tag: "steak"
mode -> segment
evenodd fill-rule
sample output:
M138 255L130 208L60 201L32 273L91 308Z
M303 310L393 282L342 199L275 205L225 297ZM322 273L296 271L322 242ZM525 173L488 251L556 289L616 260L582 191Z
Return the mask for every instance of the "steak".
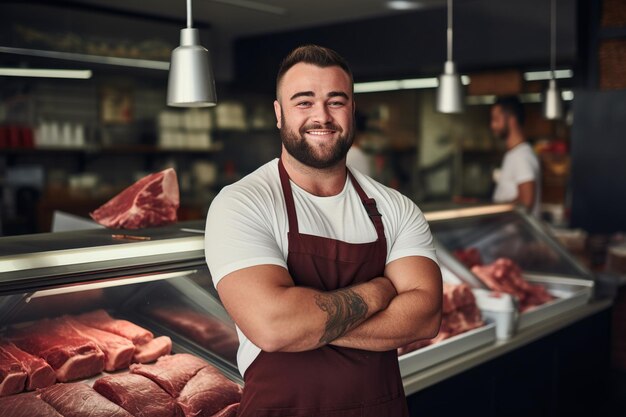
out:
M95 221L106 227L118 229L122 228L129 229L136 229L169 224L177 221L177 210L179 206L179 191L176 173L174 169L170 168L163 171L151 174L139 180L90 214Z
M64 417L54 409L54 408L44 401L36 393L30 393L26 394L23 394L0 398L0 408L2 417Z
M520 312L524 312L530 308L543 304L554 299L545 288L539 285L534 285L528 282L523 278L521 268L513 260L506 258L500 258L491 264L482 266L474 266L471 271L489 288L494 291L508 293L515 296L519 300Z
M16 361L20 363L27 373L28 375L25 389L32 390L49 386L56 382L56 375L51 366L42 359L36 356L30 354L20 349L12 343L4 341L0 341L0 351L4 351L13 357Z
M60 383L40 390L41 398L55 409L59 413L65 417L133 417L127 411L102 396L85 383L76 383L62 384Z
M19 393L24 389L28 374L18 361L11 355L0 349L0 396L6 396Z
M219 320L187 308L183 308L170 306L151 309L149 313L150 315L161 322L166 324L173 330L187 337L207 349L217 354L230 361L236 361L236 357L239 344L237 334L235 328L223 323Z
M160 336L143 345L137 345L132 360L136 363L148 363L157 360L159 357L170 354L172 346L172 340L167 336Z
M101 378L95 381L93 389L109 400L118 405L136 417L175 417L180 415L180 411L174 399L154 382L144 376L127 373L129 374L112 375Z
M213 415L212 417L236 417L237 415L238 410L239 406L239 403L235 403L230 405L222 410Z
M189 380L201 369L209 364L205 361L192 355L181 353L182 354L169 355L160 357L155 364L146 365L144 364L134 364L130 366L131 372L135 374L142 375L150 379L156 383L173 397L176 398Z
M75 316L74 318L86 325L92 327L118 335L130 340L133 344L138 345L144 344L153 339L153 335L150 331L139 326L129 321L116 319L112 318L105 310L101 309Z
M240 386L228 379L219 371L211 365L208 365L196 373L196 375L187 382L177 399L178 404L184 413L185 417L210 417L231 404L239 403L242 391Z
M8 338L22 350L42 358L55 370L57 380L64 382L76 379L85 378L98 374L104 369L104 354L96 344L80 335L68 324L62 319L45 319L23 328L14 328L9 331Z
M402 355L426 346L437 343L441 341L484 325L480 311L477 306L475 298L470 287L466 284L455 284L443 283L443 290L442 321L437 336L431 339L417 341L409 344L398 349L398 354Z
M135 346L130 340L112 333L88 326L68 316L64 316L65 322L69 325L79 334L95 343L101 349L105 356L105 362L104 369L107 371L114 371L120 369L126 369L130 364L135 352Z

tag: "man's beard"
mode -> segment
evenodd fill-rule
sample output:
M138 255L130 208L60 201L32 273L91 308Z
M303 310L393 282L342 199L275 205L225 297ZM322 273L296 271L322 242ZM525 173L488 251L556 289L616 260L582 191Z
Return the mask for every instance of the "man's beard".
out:
M509 136L509 130L508 126L504 125L500 130L496 131L494 131L495 137L501 140L507 140Z
M281 108L282 126L280 130L280 134L283 145L289 154L301 163L312 168L321 169L329 168L334 166L345 157L353 142L354 136L354 130L353 126L347 131L343 133L342 128L332 123L322 124L309 124L301 127L298 132L291 130L287 124ZM324 146L325 149L332 148L322 156L307 142L304 136L307 130L313 129L327 129L339 132L339 138L330 142Z

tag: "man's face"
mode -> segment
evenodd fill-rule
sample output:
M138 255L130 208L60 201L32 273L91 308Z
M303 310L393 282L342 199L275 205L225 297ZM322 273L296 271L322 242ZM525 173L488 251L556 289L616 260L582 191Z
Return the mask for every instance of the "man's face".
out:
M283 145L289 154L304 165L319 169L323 169L335 166L344 158L353 141L354 131L354 107L351 81L347 73L338 66L322 68L311 64L299 63L288 70L283 77L278 88L278 99L273 103Z
M509 120L508 116L502 109L499 105L496 105L491 108L491 121L490 126L492 131L495 136L503 140L507 139L509 135L509 125L508 127Z

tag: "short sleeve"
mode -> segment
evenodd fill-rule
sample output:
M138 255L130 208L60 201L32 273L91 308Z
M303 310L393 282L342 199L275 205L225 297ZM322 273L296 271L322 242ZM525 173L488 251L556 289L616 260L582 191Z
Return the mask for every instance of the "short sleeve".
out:
M422 212L412 201L402 195L396 208L396 221L392 231L396 236L389 236L388 240L391 246L387 261L388 263L401 258L411 256L421 256L429 258L438 264L432 235L428 224Z
M520 184L531 181L535 181L537 177L536 173L533 167L532 155L528 154L523 154L519 153L516 158L512 161L512 170L514 178L516 184Z
M237 270L257 265L270 264L286 267L286 262L272 230L271 219L261 204L244 190L239 190L227 187L215 198L210 207L207 215L205 237L205 258L215 286L225 276Z

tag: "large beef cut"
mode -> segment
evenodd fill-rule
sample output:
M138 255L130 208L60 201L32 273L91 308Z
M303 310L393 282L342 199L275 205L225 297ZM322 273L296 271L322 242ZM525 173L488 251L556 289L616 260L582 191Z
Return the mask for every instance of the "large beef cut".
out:
M27 378L27 372L15 358L4 351L0 350L0 396L6 396L18 393L24 389Z
M155 361L160 357L171 353L172 342L169 336L160 336L152 340L145 344L135 346L135 351L132 360L137 363L147 363Z
M494 291L508 293L517 297L520 305L520 311L523 312L532 307L543 304L554 299L543 286L531 284L523 278L521 269L513 260L506 258L500 258L491 264L482 266L474 266L471 271L489 288Z
M229 405L240 402L241 396L241 390L240 386L223 376L217 369L210 365L208 365L197 372L197 374L187 382L177 399L180 408L184 411L185 417L210 417Z
M145 365L147 364L133 364L130 368L132 373L142 375L150 379L156 383L173 397L177 397L188 381L201 369L209 364L205 361L192 355L182 353L179 354L163 356L157 360L156 364Z
M0 398L0 415L3 417L64 417L51 406L40 398L38 394L32 393L23 394Z
M60 383L40 390L40 394L42 399L53 407L54 409L65 417L134 417L116 404L103 397L87 384L83 383L72 383L64 384Z
M36 356L30 354L20 349L12 343L0 340L0 350L12 356L24 368L28 375L26 383L26 390L34 390L38 388L43 388L51 385L56 382L56 374L50 365L42 359Z
M118 405L136 417L176 417L180 415L180 411L174 399L153 381L143 376L129 373L130 374L111 375L101 378L95 381L93 388L104 397Z
M98 374L104 369L104 354L96 344L80 335L68 324L62 319L44 319L26 327L13 328L8 331L8 339L27 352L42 358L53 368L56 374L57 380L64 382L76 379L85 378Z
M480 311L477 306L475 298L470 287L466 284L455 284L443 283L443 290L442 321L437 336L431 339L417 341L409 344L398 349L398 354L402 355L426 346L437 343L441 341L484 325Z
M166 324L175 331L189 338L205 348L217 354L230 361L235 361L239 344L235 328L205 314L202 314L188 308L171 306L162 306L150 310L149 314L159 321Z
M138 345L144 344L153 339L153 334L148 330L126 320L122 320L113 318L104 310L101 309L86 313L73 317L85 325L119 335L133 342L133 344Z
M163 225L176 222L177 218L177 210L179 206L179 191L176 172L170 168L163 171L146 176L127 188L102 206L90 214L92 218L100 224L110 228L136 229Z
M103 352L105 356L105 362L104 369L107 371L113 371L127 368L130 364L135 352L135 346L130 340L112 333L88 326L77 320L69 316L64 316L65 322L73 328L78 333L82 336L94 342Z
M477 248L470 247L465 249L457 249L453 252L455 257L468 268L471 268L476 265L483 265L482 258L480 252Z
M232 404L220 411L214 414L212 417L236 417L237 415L238 410L239 406L239 403L235 403L237 404Z

